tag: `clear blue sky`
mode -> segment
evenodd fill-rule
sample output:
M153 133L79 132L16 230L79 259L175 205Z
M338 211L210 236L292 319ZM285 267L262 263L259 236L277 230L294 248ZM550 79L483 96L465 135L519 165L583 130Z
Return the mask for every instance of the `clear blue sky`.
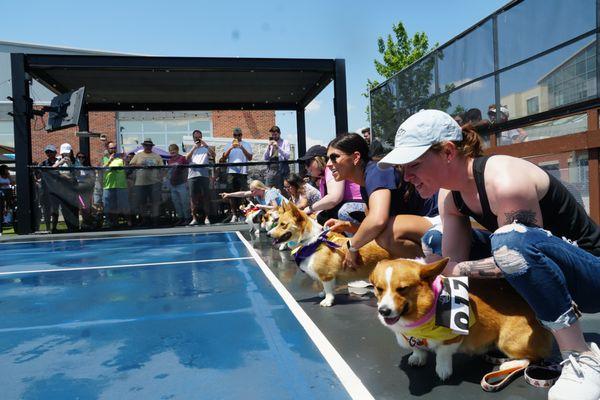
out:
M403 21L410 35L420 30L428 34L431 43L444 43L505 4L509 0L418 1L380 0L371 2L350 0L254 1L191 1L173 0L156 3L136 0L72 1L34 1L24 2L15 1L3 2L0 29L0 40L152 55L246 57L336 58L346 59L349 125L350 131L368 125L365 109L368 100L362 96L368 78L382 80L375 72L373 60L380 58L377 49L377 38L391 33L392 24ZM309 107L306 117L308 144L325 143L335 135L331 84ZM290 112L277 112L277 121L286 137L295 137L295 114Z

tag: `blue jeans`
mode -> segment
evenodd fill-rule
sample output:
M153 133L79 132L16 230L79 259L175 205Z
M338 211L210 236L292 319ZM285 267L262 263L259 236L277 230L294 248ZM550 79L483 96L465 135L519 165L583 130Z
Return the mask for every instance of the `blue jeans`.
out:
M171 197L177 217L181 219L190 219L190 199L189 195L187 182L183 183L178 185L174 185L170 184L170 189Z
M486 257L493 256L495 263L502 271L506 279L533 309L541 323L550 330L558 330L572 325L579 317L578 309L585 312L594 313L600 311L600 258L560 238L541 228L529 227L516 223L501 227L489 236L491 251ZM423 236L423 247L428 247L433 253L441 255L441 232L432 229ZM471 259L480 259L485 251L485 231L478 231L473 237L471 256L477 254Z
M103 207L105 215L112 214L116 215L118 214L129 215L129 207L128 194L127 189L123 188L115 188L111 189L103 189Z

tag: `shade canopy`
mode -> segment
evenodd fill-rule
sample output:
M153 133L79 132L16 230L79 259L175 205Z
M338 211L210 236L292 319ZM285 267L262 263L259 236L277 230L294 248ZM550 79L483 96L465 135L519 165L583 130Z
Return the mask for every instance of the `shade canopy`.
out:
M335 77L336 59L282 59L167 57L72 55L53 55L27 54L25 69L31 76L56 93L63 93L86 86L86 106L88 111L161 110L183 110L200 109L205 110L250 109L294 110L305 108Z

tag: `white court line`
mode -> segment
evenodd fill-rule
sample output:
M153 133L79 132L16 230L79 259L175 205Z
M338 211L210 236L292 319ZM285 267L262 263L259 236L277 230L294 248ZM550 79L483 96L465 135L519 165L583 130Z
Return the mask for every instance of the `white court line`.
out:
M184 261L161 262L153 263L130 264L114 265L100 266L82 267L64 268L18 271L12 271L0 272L0 276L3 275L28 274L35 273L56 272L69 271L92 270L107 269L132 268L139 267L155 266L179 264L203 263L212 262L221 262L241 260L254 259L253 257L239 257L235 258L230 258L208 259Z
M162 234L147 235L115 236L106 236L98 237L82 238L60 239L35 240L27 241L12 241L0 242L0 246L6 244L14 245L17 244L45 243L52 242L79 241L99 240L118 239L140 238L149 237L177 236L190 235L204 235L225 233L235 233L232 231L217 231L215 232L190 232L184 233Z
M236 233L251 254L267 278L283 299L293 314L297 319L327 361L346 389L351 397L358 400L370 400L374 398L358 377L333 346L301 307L298 303L261 258L257 252L238 230Z

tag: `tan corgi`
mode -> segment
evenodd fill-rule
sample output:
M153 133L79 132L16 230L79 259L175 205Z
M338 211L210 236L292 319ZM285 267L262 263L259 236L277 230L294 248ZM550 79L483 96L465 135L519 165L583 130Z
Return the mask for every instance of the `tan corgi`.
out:
M509 365L502 365L501 370L518 365L525 365L530 361L539 361L551 353L552 337L550 332L543 328L528 305L505 280L469 279L469 300L471 325L467 336L457 335L453 338L449 329L432 325L431 320L425 321L432 314L431 310L436 306L436 294L435 285L441 272L448 262L447 258L434 263L425 264L416 260L399 259L380 262L370 275L370 281L374 285L378 308L378 315L381 322L395 333L400 347L414 350L408 360L410 366L421 366L425 364L428 350L436 353L436 373L443 381L452 375L452 355L456 352L475 354L484 353L495 346L509 357L519 361L511 361Z
M320 302L321 306L328 307L334 304L334 287L337 281L352 281L366 279L379 261L389 258L389 253L373 241L360 248L359 254L362 261L360 267L353 269L345 269L342 265L345 255L348 250L346 243L349 239L340 234L323 230L316 220L310 217L290 202L280 207L278 224L266 234L274 239L274 243L289 242L293 247L293 253L300 269L323 284L324 292L324 299ZM413 257L420 253L420 249L415 244L414 248L406 245L406 257Z

